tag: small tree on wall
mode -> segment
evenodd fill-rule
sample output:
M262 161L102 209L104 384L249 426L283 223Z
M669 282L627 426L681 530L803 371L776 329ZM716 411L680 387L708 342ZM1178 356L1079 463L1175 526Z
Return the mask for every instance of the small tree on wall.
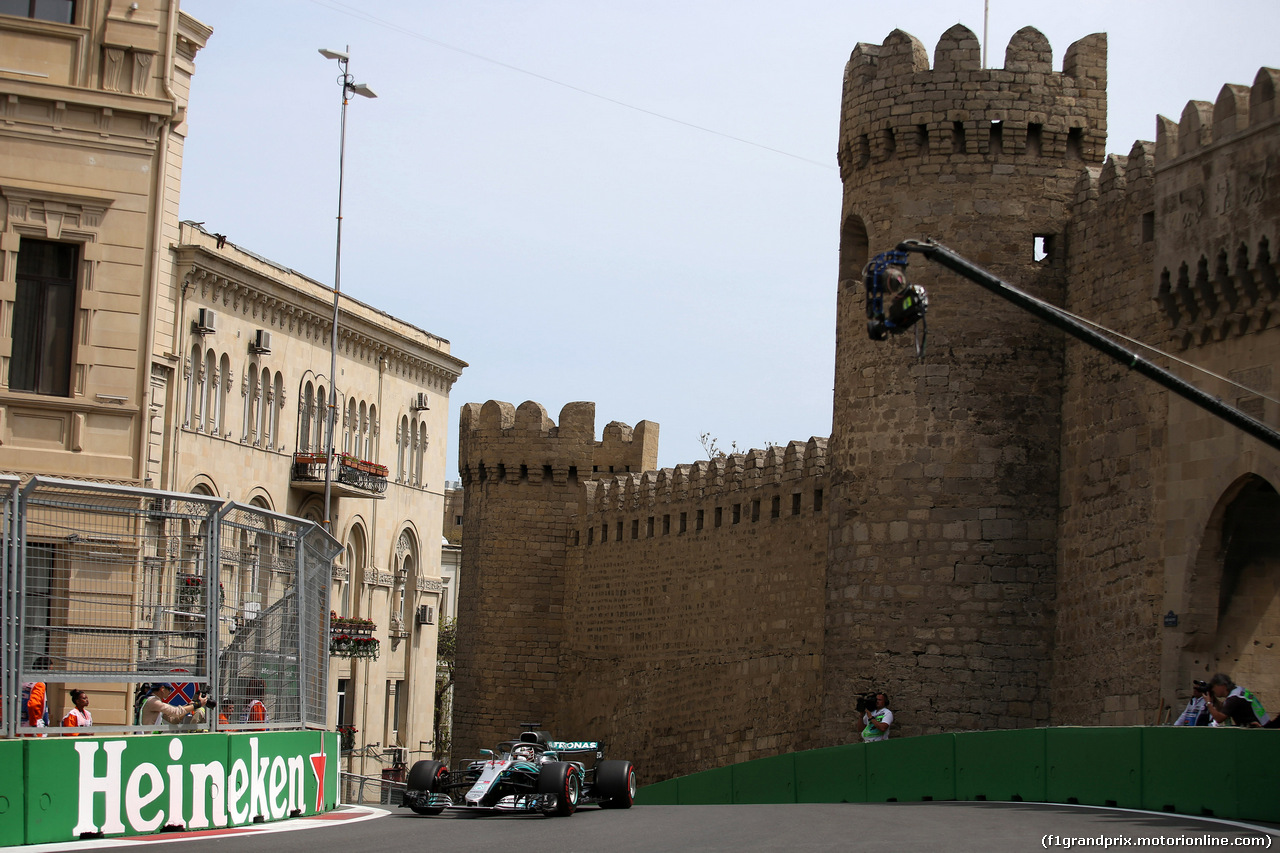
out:
M441 619L438 629L437 666L437 680L435 698L434 731L434 759L449 763L451 748L452 710L452 688L454 681L457 641L456 619Z

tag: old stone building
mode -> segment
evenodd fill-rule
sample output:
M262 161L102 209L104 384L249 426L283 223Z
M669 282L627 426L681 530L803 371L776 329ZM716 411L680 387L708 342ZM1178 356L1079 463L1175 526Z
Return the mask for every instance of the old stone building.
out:
M449 391L466 364L450 354L449 342L344 295L340 302L334 447L340 456L330 478L332 534L345 546L330 589L331 608L338 617L370 620L380 650L375 658L333 657L331 669L332 720L358 729L357 743L430 751L435 688L436 634L444 598L440 546L444 513L444 460ZM163 351L179 355L172 370L153 372L153 394L171 414L164 433L154 435L150 453L159 479L182 491L227 497L319 523L324 521L325 444L334 290L255 255L191 223L182 223L173 251L175 318ZM228 606L251 610L260 594L252 582L226 579Z
M1271 424L1278 420L1271 366L1280 350L1274 244L1280 222L1274 175L1280 156L1275 70L1261 69L1251 86L1225 85L1215 103L1191 101L1178 122L1160 118L1156 142L1137 142L1126 156L1106 156L1106 36L1092 35L1068 47L1057 70L1047 39L1030 27L1013 36L1000 69L981 67L979 41L961 25L944 34L932 56L907 32L855 47L846 69L837 154L844 185L838 268L833 435L655 472L657 425L610 423L596 440L593 405L569 404L554 423L535 403L463 406L459 440L465 500L455 754L484 746L532 720L568 737L602 738L656 779L751 758L856 739L854 699L873 687L891 694L898 734L1070 724L1150 724L1186 695L1188 681L1220 669L1280 704L1277 515L1278 452L981 290L916 258L907 273L929 289L928 344L920 359L906 340L871 341L866 333L861 270L871 257L907 238L933 237L1037 297L1240 383L1213 391Z
M332 532L346 550L332 581L332 608L340 616L372 620L378 658L332 659L329 719L360 729L357 743L430 750L435 684L436 625L443 589L440 573L446 429L450 390L466 363L451 355L448 341L344 295L339 302L337 377L329 377L334 290L177 218L189 89L196 55L214 31L182 11L177 0L44 0L4 6L0 16L0 330L0 471L21 476L48 475L229 498L268 512L322 522L328 392L339 391L332 490ZM246 535L244 551L217 568L223 586L219 630L229 634L257 618L292 557ZM96 685L94 713L99 723L124 724L131 711L130 685ZM155 569L172 591L179 554L166 554ZM54 689L55 716L66 695Z

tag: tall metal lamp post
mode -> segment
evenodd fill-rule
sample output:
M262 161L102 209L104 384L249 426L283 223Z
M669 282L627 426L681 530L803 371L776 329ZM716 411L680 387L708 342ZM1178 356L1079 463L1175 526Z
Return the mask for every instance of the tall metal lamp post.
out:
M348 70L349 46L345 52L319 48L319 52L324 58L338 61L341 72L338 81L342 89L340 152L335 261L333 314L331 334L331 355L329 385L329 402L327 424L327 446L324 494L324 527L332 536L333 532L331 509L333 470L335 452L336 413L337 409L336 370L341 264L343 179L344 175L346 115L350 95L355 94L368 98L376 98L376 94L365 84L357 84Z

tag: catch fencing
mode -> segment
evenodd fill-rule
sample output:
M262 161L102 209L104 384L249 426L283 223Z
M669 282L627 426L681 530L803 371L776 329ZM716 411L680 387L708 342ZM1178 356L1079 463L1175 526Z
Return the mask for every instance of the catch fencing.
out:
M18 708L24 682L95 688L95 693L137 706L154 682L178 683L190 695L204 689L219 702L204 721L192 720L189 727L222 731L324 728L327 715L329 583L339 544L313 522L209 496L36 477L22 485L15 478L0 478L3 568L3 718L0 735L24 734ZM95 732L137 731L132 712L124 725L94 725ZM51 719L46 733L70 732Z

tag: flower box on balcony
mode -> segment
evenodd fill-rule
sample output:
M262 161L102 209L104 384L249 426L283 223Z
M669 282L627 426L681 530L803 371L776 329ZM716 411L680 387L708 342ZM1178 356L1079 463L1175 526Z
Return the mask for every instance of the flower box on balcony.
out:
M387 467L378 463L362 460L350 454L342 454L340 460L342 465L364 473L379 477L385 477L389 474Z
M377 625L371 620L355 617L340 617L331 614L330 621L330 632L332 637L344 634L353 637L371 637Z
M369 636L353 636L345 634L331 635L330 644L330 655L337 657L378 659L380 644L376 638Z

